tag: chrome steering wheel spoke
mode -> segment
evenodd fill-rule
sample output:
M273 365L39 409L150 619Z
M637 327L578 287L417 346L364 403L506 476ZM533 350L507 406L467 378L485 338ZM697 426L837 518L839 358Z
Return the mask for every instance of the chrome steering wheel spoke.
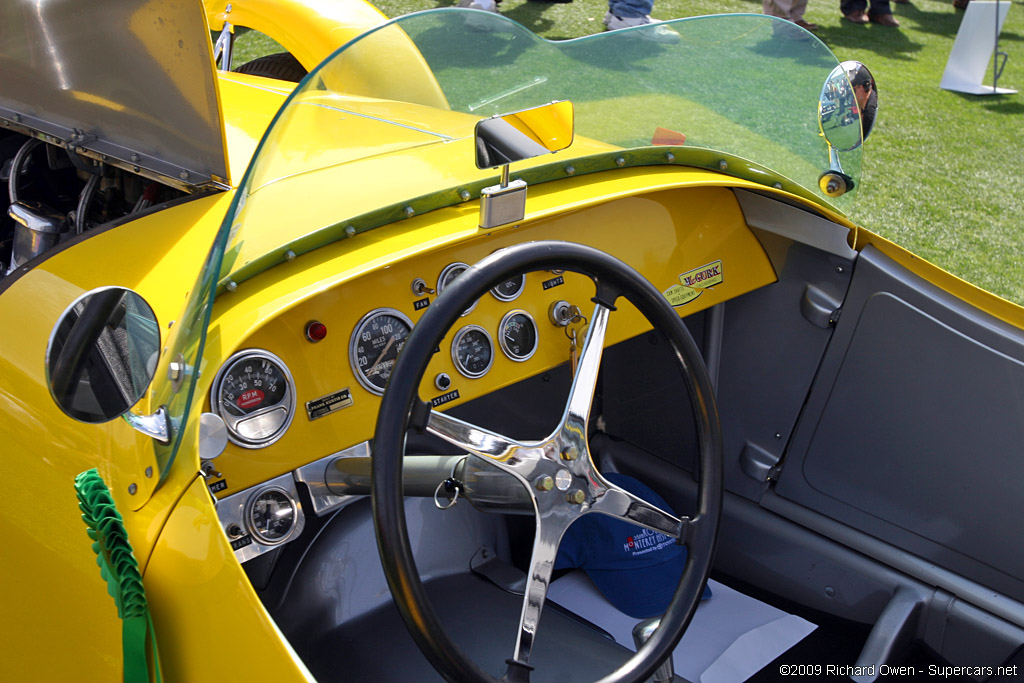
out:
M526 445L489 430L437 411L431 410L425 427L426 431L469 453L491 462L500 467L512 459L516 451L527 447Z
M597 303L594 310L570 391L565 413L562 419L562 430L572 430L572 434L585 436L589 413L596 389L597 379L600 368L610 309L601 303Z
M647 502L635 495L613 484L608 484L607 490L597 495L590 508L591 513L608 515L621 520L653 530L677 540L685 537L685 530L691 521L687 518L680 518Z
M546 517L540 516L538 520L528 575L515 650L514 660L525 664L529 661L553 571L560 540L568 524L564 522L564 516Z

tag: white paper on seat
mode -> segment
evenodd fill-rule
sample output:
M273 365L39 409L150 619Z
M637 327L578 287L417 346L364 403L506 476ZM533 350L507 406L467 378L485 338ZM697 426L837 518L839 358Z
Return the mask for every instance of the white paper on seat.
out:
M816 628L814 624L752 598L712 580L709 584L713 594L710 599L701 603L690 626L674 652L673 659L676 674L695 683L741 683L805 637ZM552 583L547 598L606 630L621 644L633 650L632 629L637 620L619 611L607 602L582 571L576 570Z

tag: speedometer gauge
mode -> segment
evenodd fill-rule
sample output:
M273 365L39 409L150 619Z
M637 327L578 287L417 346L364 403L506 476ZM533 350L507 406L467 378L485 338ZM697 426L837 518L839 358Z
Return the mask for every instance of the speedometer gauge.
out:
M352 369L361 385L373 394L382 395L398 355L404 346L412 327L411 321L399 311L389 308L381 308L366 314L358 323L353 333L350 344L350 362Z
M459 330L452 341L452 357L456 367L460 373L469 378L477 378L483 376L491 368L494 358L493 343L489 334L484 328L476 325L469 325Z
M533 356L537 349L538 343L538 332L535 320L524 310L511 310L502 319L499 326L499 343L504 353L511 359L518 362L524 361Z
M437 287L437 294L441 295L447 286L453 282L469 268L467 264L459 262L455 262L450 264L443 269L439 277ZM475 300L461 315L464 316L471 312L477 304Z
M282 360L270 352L256 349L237 352L222 366L214 380L211 392L211 406L224 421L231 441L246 448L260 448L275 442L283 435L293 418L295 409L295 396L292 377Z

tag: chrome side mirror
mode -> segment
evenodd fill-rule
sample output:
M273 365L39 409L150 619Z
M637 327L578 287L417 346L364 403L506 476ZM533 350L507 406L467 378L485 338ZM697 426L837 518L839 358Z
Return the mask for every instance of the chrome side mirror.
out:
M875 81L867 67L860 62L851 60L842 63L831 71L822 88L819 100L819 128L828 145L829 157L829 169L819 177L819 187L824 194L830 197L838 197L854 187L853 179L843 171L839 156L839 152L849 152L859 147L871 131L877 110L877 89Z
M822 133L832 148L844 152L856 149L869 134L873 124L877 108L877 88L873 77L865 65L856 61L846 61L835 68L829 75L822 89L819 102L819 122Z
M509 184L509 164L567 148L572 144L574 127L573 108L571 101L558 101L534 108L483 119L475 125L476 166L481 169L501 167L500 185L484 188L481 193L481 206L480 227L489 228L521 220L525 216L526 183L520 179Z
M117 287L104 287L89 292L72 303L63 313L52 330L46 353L47 382L54 401L68 416L85 423L104 423L122 415L137 429L164 442L169 441L169 423L163 410L151 416L128 415L129 410L145 393L154 375L160 351L160 332L155 313L142 297L128 289Z

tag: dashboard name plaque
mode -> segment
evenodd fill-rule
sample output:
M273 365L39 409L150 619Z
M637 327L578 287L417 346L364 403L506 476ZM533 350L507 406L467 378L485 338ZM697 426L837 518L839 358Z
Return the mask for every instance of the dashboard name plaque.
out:
M332 413L348 406L352 405L354 401L349 388L345 388L337 392L309 401L305 403L308 419L311 421Z

